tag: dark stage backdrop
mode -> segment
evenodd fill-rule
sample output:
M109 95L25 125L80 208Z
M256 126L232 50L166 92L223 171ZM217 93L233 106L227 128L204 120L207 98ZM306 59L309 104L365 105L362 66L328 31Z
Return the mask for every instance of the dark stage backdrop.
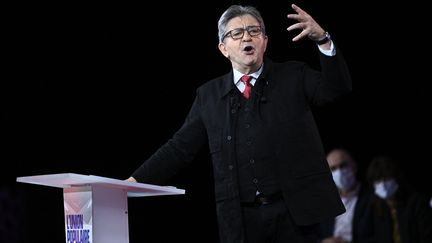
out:
M301 60L318 69L317 49L308 39L297 43L290 42L294 35L285 30L292 22L285 18L293 1L205 1L200 4L184 1L165 2L157 1L152 3L101 2L97 3L21 3L10 6L5 23L2 88L2 136L3 143L0 200L0 242L62 242L64 238L62 192L58 189L15 183L16 176L72 172L125 179L179 128L193 101L195 89L209 79L226 73L230 67L228 61L217 50L217 21L221 13L232 3L249 3L259 7L266 22L269 39L268 56L276 61ZM402 4L391 3L387 5L373 1L305 1L294 1L307 11L329 32L346 57L353 79L353 94L328 107L316 109L315 114L326 149L341 145L351 149L361 164L361 173L375 154L385 153L397 158L413 184L423 191L432 191L423 181L431 182L425 166L430 160L430 103L426 96L430 79L430 40L427 36L425 8L412 1ZM151 198L133 198L129 200L130 230L130 242L217 242L217 230L213 196L212 167L204 150L197 159L167 183L187 190L187 195Z

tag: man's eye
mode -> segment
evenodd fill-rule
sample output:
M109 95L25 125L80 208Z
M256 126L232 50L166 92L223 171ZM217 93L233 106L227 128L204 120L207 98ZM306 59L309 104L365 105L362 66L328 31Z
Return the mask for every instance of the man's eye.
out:
M233 37L236 37L241 35L243 31L233 31L232 34Z

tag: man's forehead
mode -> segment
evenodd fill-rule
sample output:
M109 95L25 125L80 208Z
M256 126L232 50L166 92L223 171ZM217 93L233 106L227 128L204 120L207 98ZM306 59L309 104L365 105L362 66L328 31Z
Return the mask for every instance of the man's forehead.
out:
M234 27L238 28L245 27L251 25L259 25L259 22L252 16L247 14L247 15L238 16L234 18L233 18L227 23L227 27Z
M327 155L327 160L330 162L341 162L346 161L351 162L352 158L351 157L346 151L342 150L336 150L331 152L330 152L328 156Z

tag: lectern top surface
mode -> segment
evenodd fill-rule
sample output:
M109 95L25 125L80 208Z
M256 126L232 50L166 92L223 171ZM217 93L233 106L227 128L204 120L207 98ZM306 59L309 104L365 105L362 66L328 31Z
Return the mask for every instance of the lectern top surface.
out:
M71 173L63 173L59 174L37 175L34 176L18 177L17 182L27 183L48 186L61 188L65 188L96 185L114 188L123 189L127 191L129 197L140 196L165 195L185 194L185 190L170 186L162 186L142 183L128 182L128 181L110 178L92 175L86 175Z

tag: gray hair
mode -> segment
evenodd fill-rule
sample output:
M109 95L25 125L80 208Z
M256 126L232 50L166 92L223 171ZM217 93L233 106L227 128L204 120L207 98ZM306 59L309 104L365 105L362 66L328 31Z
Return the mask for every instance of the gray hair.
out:
M264 22L259 11L254 7L250 6L232 5L222 14L218 22L218 32L219 42L223 41L224 34L226 33L226 26L229 21L234 18L245 15L250 15L254 17L259 23L261 27L264 34L265 34L265 27Z

